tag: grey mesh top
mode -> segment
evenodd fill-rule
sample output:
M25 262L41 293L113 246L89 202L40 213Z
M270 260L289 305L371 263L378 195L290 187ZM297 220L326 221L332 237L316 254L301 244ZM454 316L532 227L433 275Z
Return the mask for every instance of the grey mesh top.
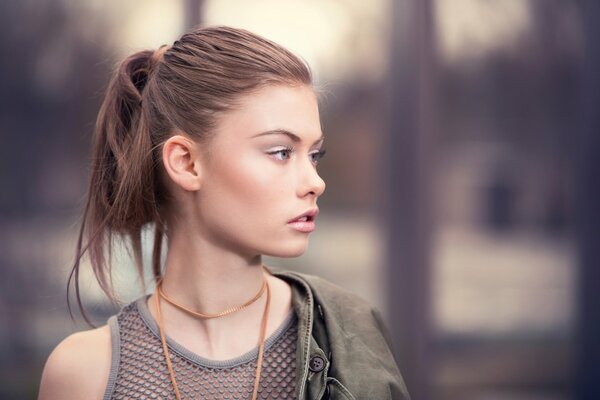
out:
M141 297L125 306L115 315L111 316L107 321L111 331L112 345L112 364L104 399L176 399L164 355L158 326L148 310L147 295ZM258 345L252 350L238 357L227 360L213 360L201 357L174 341L167 334L166 339L173 368L182 399L251 399L258 352ZM266 338L263 364L258 395L259 399L290 399L296 397L296 363L297 317L293 309L286 319L270 337Z

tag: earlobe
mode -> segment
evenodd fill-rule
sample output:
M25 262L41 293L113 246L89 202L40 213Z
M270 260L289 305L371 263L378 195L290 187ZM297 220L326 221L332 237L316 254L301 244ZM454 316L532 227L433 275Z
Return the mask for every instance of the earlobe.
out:
M163 162L165 169L171 180L180 187L187 191L196 191L200 189L201 181L201 170L199 160L197 159L198 151L196 143L190 139L182 135L174 135L163 143L162 156Z

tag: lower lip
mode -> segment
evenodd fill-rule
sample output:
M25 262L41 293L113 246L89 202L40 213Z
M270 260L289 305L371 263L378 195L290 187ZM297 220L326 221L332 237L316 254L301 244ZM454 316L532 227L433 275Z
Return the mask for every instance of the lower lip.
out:
M299 221L289 222L288 225L302 232L311 232L315 229L315 225L314 220L312 221Z

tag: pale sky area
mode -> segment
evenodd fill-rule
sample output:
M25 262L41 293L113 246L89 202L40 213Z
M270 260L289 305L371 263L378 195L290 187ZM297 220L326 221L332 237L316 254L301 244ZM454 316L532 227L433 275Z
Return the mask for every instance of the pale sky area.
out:
M444 58L451 62L466 58L476 58L499 47L517 40L529 26L529 2L521 0L436 0L435 15L437 23L439 48Z

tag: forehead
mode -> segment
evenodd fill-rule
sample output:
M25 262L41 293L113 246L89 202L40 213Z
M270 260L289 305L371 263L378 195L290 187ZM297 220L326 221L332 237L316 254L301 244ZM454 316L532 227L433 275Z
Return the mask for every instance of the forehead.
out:
M271 135L259 136L253 139L259 133L272 130L284 130L294 132L303 141L311 143L322 135L319 116L317 97L313 90L305 85L300 86L272 85L261 88L254 92L241 96L236 103L236 108L223 114L217 126L217 140L221 142L256 140L261 140Z

